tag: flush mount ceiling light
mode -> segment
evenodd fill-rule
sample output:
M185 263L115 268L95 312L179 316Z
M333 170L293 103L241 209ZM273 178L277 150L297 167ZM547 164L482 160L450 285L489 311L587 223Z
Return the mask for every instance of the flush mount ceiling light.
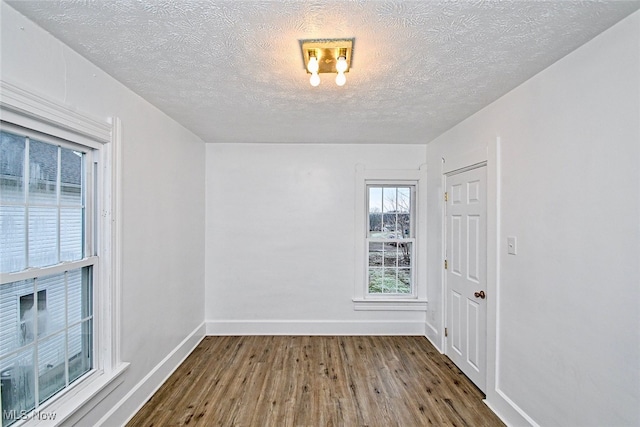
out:
M320 84L319 73L335 73L336 77L335 81L338 86L343 86L346 82L346 78L345 74L350 70L353 43L353 39L318 39L314 40L301 40L302 52L305 68L310 77L310 84L315 87Z

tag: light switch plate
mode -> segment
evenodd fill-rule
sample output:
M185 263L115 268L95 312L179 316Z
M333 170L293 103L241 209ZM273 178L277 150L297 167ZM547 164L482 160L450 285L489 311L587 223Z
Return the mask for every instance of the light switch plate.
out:
M507 246L508 254L515 255L517 254L517 238L513 236L509 236L508 238L507 236Z

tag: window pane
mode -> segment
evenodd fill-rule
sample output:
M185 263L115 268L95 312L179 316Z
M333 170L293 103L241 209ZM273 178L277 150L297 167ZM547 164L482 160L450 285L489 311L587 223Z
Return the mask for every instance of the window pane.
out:
M34 340L33 334L28 334L27 325L24 323L28 321L33 325L33 312L25 313L29 307L27 307L28 302L26 300L21 307L20 297L33 293L34 289L34 280L26 280L5 284L0 287L0 305L2 309L0 312L0 323L2 330L2 334L0 337L0 358L22 346L28 344Z
M42 403L54 394L65 387L66 383L65 374L65 335L61 333L52 336L40 342L38 346L39 398L39 403Z
M369 282L368 289L369 293L383 293L383 283L382 279L383 275L383 270L380 268L369 268Z
M58 208L33 207L29 209L29 261L28 265L31 267L39 267L51 265L58 263Z
M26 268L26 245L25 208L22 206L0 206L0 230L2 237L2 244L0 244L0 270L5 273L20 271Z
M369 237L380 237L382 230L382 188L378 187L368 187L369 195L369 206L368 210L369 222Z
M406 213L399 213L397 216L397 229L399 237L403 238L407 238L411 237L411 223L410 214Z
M382 213L382 187L369 187L369 213Z
M408 187L399 187L397 193L397 212L410 213L411 199L411 189Z
M63 148L61 148L61 205L82 205L82 174L83 154L79 152Z
M83 259L83 208L60 208L60 261L71 261Z
M20 295L18 299L20 325L18 346L23 346L29 344L37 338L37 330L39 321L38 312L38 306L36 302L36 297L33 291L33 287L30 287L25 294Z
M405 238L411 237L411 188L407 187L399 187L397 194L398 197L397 202L397 229L401 236Z
M18 420L22 411L31 411L35 406L35 384L33 347L30 348L6 359L0 361L1 394L3 415L3 425L9 425Z
M58 159L58 147L31 139L29 146L29 199L30 203L42 203L53 204L57 202L57 181Z
M380 242L369 242L369 261L368 266L382 266L383 248L384 243Z
M412 242L405 242L398 244L398 267L411 267L412 263L411 261L412 249Z
M382 227L382 213L369 213L369 237L375 238L379 238L383 236Z
M38 337L43 338L49 335L57 333L65 328L66 305L65 286L65 273L41 278L37 279L38 287Z
M24 202L24 167L25 145L25 138L2 131L0 134L0 200L4 201L19 202Z
M384 270L384 284L383 293L397 293L397 269L393 268L389 268Z
M21 329L22 345L27 344L37 338L40 338L46 334L46 291L42 290L35 293L31 289L29 293L19 296L19 303L20 315L21 323L20 327Z
M68 347L69 363L69 382L72 382L89 371L92 367L93 356L92 349L93 344L92 339L92 321L88 320L78 325L71 327L69 331Z
M92 300L91 283L90 279L91 275L91 267L85 267L87 268L70 271L67 273L68 299L68 320L69 324L74 324L92 315Z
M398 293L411 293L411 269L399 268L398 271Z

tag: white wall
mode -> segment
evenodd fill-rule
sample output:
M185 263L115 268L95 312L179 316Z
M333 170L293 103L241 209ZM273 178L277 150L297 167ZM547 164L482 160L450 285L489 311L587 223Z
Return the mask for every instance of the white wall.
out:
M429 261L431 265L441 261L441 158L450 160L487 149L493 182L492 196L500 219L488 232L497 235L498 255L494 268L498 281L487 285L496 292L488 295L498 307L488 323L494 327L495 346L490 352L488 403L513 424L529 422L547 426L628 426L640 424L640 307L640 11L626 19L427 145L430 192L429 230L431 238ZM442 332L441 271L432 269L429 278L428 336L442 347ZM506 255L506 236L518 237L518 256Z
M356 164L363 164L369 169L418 169L426 160L426 147L419 145L391 145L209 144L207 148L206 288L205 299L205 313L209 332L222 334L245 333L341 333L424 333L424 312L353 311L355 267L355 190Z
M193 332L202 335L204 279L204 205L205 147L200 139L2 2L1 6L1 79L93 117L102 118L119 117L122 123L123 143L123 203L122 340L121 345L122 359L131 365L123 375L124 383L90 412L81 422L85 425L93 425L131 391L127 402L108 419L107 425L118 425L141 404L169 366L161 361L168 356Z

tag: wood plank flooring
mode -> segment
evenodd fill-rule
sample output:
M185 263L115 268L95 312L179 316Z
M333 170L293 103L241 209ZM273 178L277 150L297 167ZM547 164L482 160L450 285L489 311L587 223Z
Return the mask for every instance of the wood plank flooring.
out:
M339 336L258 336L230 337L205 337L185 361L127 425L131 427L190 426L382 426L504 426L481 400L484 396L447 358L439 353L425 337Z

